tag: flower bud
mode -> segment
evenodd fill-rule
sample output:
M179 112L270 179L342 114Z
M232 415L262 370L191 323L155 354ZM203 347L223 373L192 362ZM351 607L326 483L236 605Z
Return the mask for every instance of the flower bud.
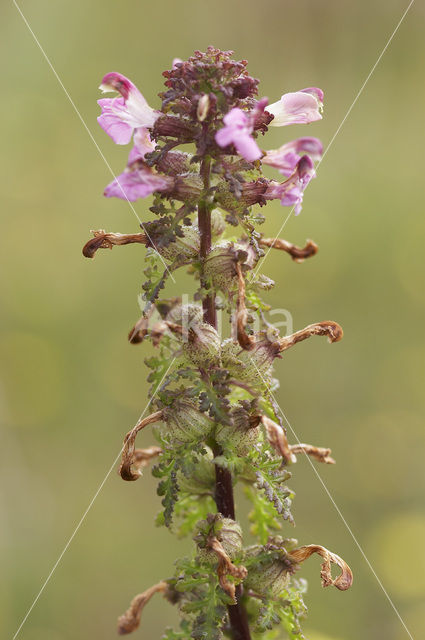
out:
M174 240L165 246L161 246L161 243L155 241L155 234L151 234L152 245L155 245L155 249L168 261L173 262L177 259L184 261L192 261L198 257L200 243L198 227L190 226L183 226L182 228L183 236L181 237L176 235Z
M296 564L290 557L283 544L285 541L281 539L275 539L280 542L279 546L268 544L264 546L256 545L246 548L244 556L244 562L248 569L248 575L244 581L244 588L251 589L257 594L267 596L274 598L278 597L288 585L291 576L294 572L296 568ZM258 562L254 561L258 558Z
M168 175L177 176L177 175L189 172L191 167L190 162L191 156L186 153L175 151L169 151L168 153L159 155L161 156L156 163L156 166L159 171Z
M203 310L201 306L196 304L185 304L187 305L178 304L171 308L167 315L167 320L181 325L187 329L195 325L202 323L203 319Z
M197 113L196 113L198 121L203 122L206 118L207 117L210 105L210 98L208 94L203 94L200 98L197 105Z
M165 424L162 430L162 434L167 441L171 444L185 444L198 442L206 438L212 431L214 424L210 418L199 410L196 403L191 400L183 398L175 401L170 407L166 407L163 411L163 420Z
M255 254L253 248L247 243L236 243L228 241L223 241L216 244L206 258L204 264L204 274L207 279L211 281L215 290L220 290L227 293L237 288L237 281L236 263L241 262L251 268L255 262Z
M242 531L240 525L235 521L229 518L225 518L220 514L209 514L207 519L198 523L198 533L194 539L198 547L198 556L201 561L214 563L217 559L217 554L209 547L209 540L214 537L221 543L224 551L232 561L242 552Z
M237 379L249 383L256 382L262 386L271 382L273 360L279 355L279 345L274 342L270 342L267 338L264 338L256 342L251 350L245 350L240 347L239 343L231 339L225 340L222 345L222 366L230 371L231 375Z
M211 226L212 236L214 237L220 236L226 229L226 223L222 214L219 209L213 209L211 212Z
M202 181L199 175L194 173L185 173L176 177L173 185L167 189L166 194L189 205L195 205L198 203L203 187Z
M199 454L196 455L197 460L189 477L186 477L180 470L177 475L177 480L180 490L187 493L200 496L209 494L212 495L214 490L215 480L215 469L213 461L213 455L211 450L207 449L207 454L203 455Z
M161 136L176 138L181 143L194 141L193 140L196 130L195 126L188 120L171 115L161 115L155 122L152 132L154 138Z
M220 338L215 328L207 323L203 323L195 324L189 328L187 336L183 336L184 340L182 346L184 354L191 363L198 367L207 369L220 363L220 346L221 348Z
M241 457L247 455L252 448L258 441L260 433L260 416L248 412L243 406L240 405L231 410L230 417L232 422L230 425L224 424L220 424L216 430L216 441L225 449L229 447L233 448L237 455Z

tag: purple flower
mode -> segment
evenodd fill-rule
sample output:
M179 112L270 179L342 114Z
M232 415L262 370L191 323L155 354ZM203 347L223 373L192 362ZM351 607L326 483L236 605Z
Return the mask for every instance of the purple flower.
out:
M322 90L315 87L311 87L296 92L284 94L279 101L268 106L267 111L273 115L274 119L271 121L270 126L285 126L291 124L305 124L319 120L322 118L321 112L323 108L323 101L324 95Z
M146 127L151 128L160 114L152 109L147 103L144 97L131 81L119 73L111 72L104 77L100 87L103 92L114 91L120 92L120 97L112 98L105 98L97 101L103 111L98 118L99 124L110 137L118 144L128 144L132 137L134 130L140 127Z
M264 195L265 199L280 199L282 206L293 206L295 211L295 216L300 213L302 206L304 191L310 181L315 175L313 161L307 155L303 155L300 159L293 174L284 182L280 184L274 181L270 182Z
M156 191L161 191L167 189L170 185L170 178L156 174L148 167L139 163L139 166L136 165L131 168L129 167L106 187L104 193L105 197L115 197L127 200L133 202L141 198L147 197Z
M225 126L215 133L215 139L218 145L223 148L233 144L240 155L250 162L257 160L263 155L254 139L251 136L253 129L252 118L239 108L233 108L224 116L223 121Z
M323 153L323 145L319 139L312 137L302 137L285 144L278 149L267 151L266 155L262 157L262 163L269 165L277 169L284 175L289 177L294 171L302 155L308 154L313 161L319 160Z

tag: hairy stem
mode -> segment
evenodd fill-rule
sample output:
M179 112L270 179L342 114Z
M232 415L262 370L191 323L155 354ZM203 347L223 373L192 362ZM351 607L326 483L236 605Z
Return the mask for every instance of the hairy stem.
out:
M200 166L204 189L203 196L198 205L198 223L200 234L200 253L201 263L211 250L211 211L208 201L208 192L210 185L210 158L205 156ZM215 470L216 475L215 492L215 500L218 512L227 518L235 519L235 512L232 477L230 472L216 465ZM240 585L236 589L236 604L228 606L228 611L233 640L250 640L251 637L246 612L241 601L242 591ZM210 292L203 300L204 321L217 328L217 323L214 292ZM214 450L214 456L220 455L223 451L217 445ZM201 284L205 285L201 273Z

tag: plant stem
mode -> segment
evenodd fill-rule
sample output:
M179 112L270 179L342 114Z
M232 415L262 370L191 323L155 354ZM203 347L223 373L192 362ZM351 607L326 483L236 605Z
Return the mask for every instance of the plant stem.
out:
M198 205L198 225L200 233L200 254L201 262L210 253L212 236L211 227L211 210L207 200L208 191L210 187L210 159L207 155L201 162L201 175L203 179L204 193ZM216 464L215 469L216 478L215 489L215 500L218 512L227 518L235 520L235 511L232 478L231 473ZM251 640L249 627L246 612L241 600L242 592L240 585L236 589L236 604L227 606L233 640ZM217 328L217 323L214 292L210 292L203 300L204 321ZM214 449L214 455L218 456L223 452L218 445ZM201 284L204 285L203 281L201 273Z

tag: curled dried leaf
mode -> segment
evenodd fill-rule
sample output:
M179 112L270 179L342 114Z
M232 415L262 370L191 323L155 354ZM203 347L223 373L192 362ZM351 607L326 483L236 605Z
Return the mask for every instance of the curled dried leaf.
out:
M156 593L165 593L168 588L168 582L162 581L157 584L152 586L144 592L135 596L131 602L129 607L125 613L118 618L118 634L123 635L128 634L136 630L140 624L141 614L144 607Z
M327 464L335 464L335 460L331 456L331 449L327 448L317 447L309 444L298 443L298 444L289 446L293 454L303 453L312 457L318 461Z
M290 255L295 262L301 263L307 258L314 256L318 251L318 245L311 240L307 240L305 247L301 248L283 239L277 238L261 238L259 241L259 245L285 251Z
M321 556L324 560L321 566L321 572L322 586L325 587L332 585L343 591L351 587L353 580L353 575L351 569L344 560L337 555L331 552L322 546L318 545L306 545L294 550L289 553L290 557L298 563L300 563L309 558L312 554L316 553ZM341 574L334 579L331 573L331 566L333 563L341 568Z
M143 315L137 322L134 326L130 331L128 335L128 339L131 344L137 344L142 342L146 336L148 332L149 324L149 316Z
M133 459L133 468L138 471L146 467L151 461L162 453L162 449L157 446L153 446L143 449L135 449Z
M144 311L144 312L135 325L130 331L128 335L128 339L130 343L135 344L141 343L147 335L149 328L149 323L155 309L154 305L150 303Z
M122 478L127 481L136 481L140 476L140 470L141 466L138 462L136 458L135 440L138 432L148 425L161 420L163 415L163 411L157 411L139 422L131 431L127 433L124 439L124 446L122 454L122 458L119 472ZM134 464L139 471L134 472L132 468Z
M217 556L218 560L218 566L217 573L220 585L225 592L230 596L236 605L236 600L235 596L236 590L236 585L228 580L228 575L232 576L238 580L243 580L247 575L247 569L243 566L238 566L234 565L224 549L223 546L215 536L213 536L208 539L208 545Z
M288 442L285 430L278 424L266 416L264 415L260 418L265 428L267 437L270 444L287 462L296 462L296 458Z
M94 237L85 244L82 251L83 255L88 258L93 258L98 249L111 249L112 251L113 246L124 245L134 243L142 244L146 245L148 241L147 235L143 233L131 234L109 233L103 230L92 230Z
M297 343L302 341L312 336L318 335L319 336L328 336L329 343L337 342L343 338L343 331L341 327L338 323L331 321L326 321L309 325L303 329L296 332L289 336L281 338L277 341L279 345L280 352L285 351Z
M248 335L246 331L247 317L247 313L245 299L246 288L241 266L241 265L238 261L235 266L238 280L238 293L236 317L237 339L241 347L246 350L251 350L254 345L255 339L253 336Z

